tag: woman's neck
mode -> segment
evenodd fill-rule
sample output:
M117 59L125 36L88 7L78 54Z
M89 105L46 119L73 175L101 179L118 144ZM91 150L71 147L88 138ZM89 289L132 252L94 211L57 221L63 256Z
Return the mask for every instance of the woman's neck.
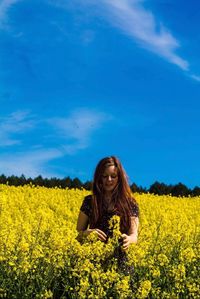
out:
M110 192L106 192L104 195L104 199L109 202L112 200L112 193Z
M104 204L105 208L109 211L112 211L114 208L114 204L112 196L112 193L110 192L105 194L104 195Z

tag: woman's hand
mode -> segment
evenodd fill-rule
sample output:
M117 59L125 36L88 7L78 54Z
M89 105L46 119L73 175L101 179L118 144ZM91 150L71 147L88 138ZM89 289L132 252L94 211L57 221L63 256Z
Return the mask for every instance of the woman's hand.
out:
M107 240L107 236L102 230L98 229L88 229L85 231L85 235L89 235L91 232L95 232L100 240L104 242Z
M82 241L83 237L87 237L90 233L94 231L97 235L100 240L105 242L107 240L107 236L102 230L98 229L89 229L87 228L89 223L89 219L87 215L84 212L80 211L77 223L77 227L78 235L77 239L78 241Z
M107 240L107 236L102 230L98 229L95 229L93 230L97 233L98 237L100 240L105 242Z
M132 242L131 237L130 236L126 234L122 234L123 243L122 246L123 250L127 250L130 245Z
M139 221L138 217L131 217L131 226L128 232L128 236L127 234L122 234L123 244L122 246L123 250L127 250L129 247L131 243L137 243L138 235L138 231Z

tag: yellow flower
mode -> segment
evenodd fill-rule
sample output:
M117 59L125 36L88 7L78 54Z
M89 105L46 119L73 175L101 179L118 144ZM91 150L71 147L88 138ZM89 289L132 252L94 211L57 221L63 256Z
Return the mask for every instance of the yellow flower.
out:
M1 278L4 286L0 290L0 298L11 298L13 293L18 298L30 298L32 292L36 298L53 298L57 295L55 290L62 280L65 293L74 298L89 298L93 299L116 298L159 298L171 299L178 298L196 298L200 292L199 287L198 259L200 246L196 240L198 240L200 223L199 211L200 207L200 197L188 198L178 198L167 195L157 196L150 194L134 194L140 209L140 216L139 235L137 244L132 244L127 253L128 259L127 264L134 267L133 277L119 272L117 259L113 258L113 253L118 247L118 240L121 235L120 228L120 220L118 216L113 217L110 224L113 231L113 236L108 243L101 242L95 234L90 234L82 245L76 239L76 224L79 211L84 197L91 193L85 190L37 187L32 185L17 187L5 185L0 185L0 258Z
M152 271L152 275L155 279L156 278L160 277L160 272L159 268L154 268Z
M187 248L181 251L180 256L180 260L185 263L185 264L190 263L196 259L196 256L193 249L189 247L190 248Z
M169 262L169 261L166 255L164 254L159 254L157 258L158 262L159 262L160 266L166 266Z
M144 299L147 298L149 293L151 289L151 282L148 280L144 280L146 281L142 281L140 284L139 288L137 292L136 298L140 299Z

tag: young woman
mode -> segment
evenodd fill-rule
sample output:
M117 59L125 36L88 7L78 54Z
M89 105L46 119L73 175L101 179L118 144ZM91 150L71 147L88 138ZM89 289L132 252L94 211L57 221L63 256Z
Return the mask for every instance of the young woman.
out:
M109 228L109 221L112 216L116 215L120 216L120 230L122 234L122 249L123 251L127 250L131 243L136 243L138 236L139 214L139 207L132 195L126 174L121 163L117 157L112 156L110 157L106 157L99 161L94 174L92 195L86 196L83 201L78 218L77 225L77 230L79 233L78 239L89 234L93 231L95 231L101 241L106 242L109 237L112 237L112 232Z

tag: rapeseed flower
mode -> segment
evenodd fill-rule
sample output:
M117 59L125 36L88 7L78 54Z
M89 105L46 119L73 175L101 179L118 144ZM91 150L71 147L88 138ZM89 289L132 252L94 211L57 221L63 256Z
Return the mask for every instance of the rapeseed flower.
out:
M140 208L140 216L139 235L137 244L131 244L127 253L127 265L134 270L126 275L119 271L117 261L113 254L114 250L119 246L119 240L121 236L119 216L115 216L111 221L110 226L113 231L113 237L105 244L98 239L95 233L89 235L81 245L77 240L76 223L79 211L83 198L91 192L84 190L37 187L32 185L27 185L19 187L0 185L0 298L60 298L64 297L75 298L95 298L99 299L116 298L162 298L167 299L180 298L184 299L191 298L198 298L200 292L199 285L199 259L200 247L199 243L200 225L199 211L200 205L200 197L188 198L178 198L170 196L158 196L151 194L134 194Z

